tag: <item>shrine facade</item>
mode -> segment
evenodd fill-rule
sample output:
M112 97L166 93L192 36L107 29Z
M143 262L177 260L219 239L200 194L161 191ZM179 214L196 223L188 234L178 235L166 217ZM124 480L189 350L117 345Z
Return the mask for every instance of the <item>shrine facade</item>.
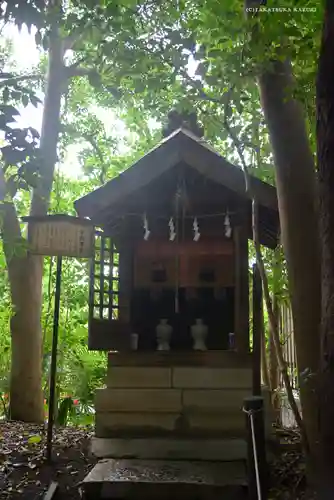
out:
M252 391L252 355L250 351L250 296L248 242L252 237L251 199L245 188L244 174L240 168L229 163L200 138L186 129L181 128L174 131L156 147L123 173L103 186L76 201L75 206L79 216L89 218L97 228L95 257L91 265L89 307L89 349L109 351L107 388L99 391L96 401L96 433L101 437L124 434L169 433L173 434L241 432L243 416L238 413L243 397ZM274 249L278 243L279 221L275 188L251 176L251 187L258 201L259 235L261 244Z

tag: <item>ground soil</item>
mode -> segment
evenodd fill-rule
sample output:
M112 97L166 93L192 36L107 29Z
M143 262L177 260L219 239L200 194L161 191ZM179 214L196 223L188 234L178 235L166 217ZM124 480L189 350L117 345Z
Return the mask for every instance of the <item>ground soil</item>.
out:
M52 463L48 464L45 458L45 432L44 427L16 422L0 423L0 500L37 500L42 499L52 481L58 482L59 488L57 494L57 499L77 500L81 498L80 491L80 483L97 461L89 454L89 442L92 435L92 429L67 427L55 430Z
M55 430L53 445L53 460L51 464L47 463L45 457L45 431L44 427L16 422L5 422L0 424L0 500L42 500L52 481L58 482L57 500L77 500L81 499L80 488L81 482L97 461L90 453L89 448L90 439L93 434L93 430L89 428L76 428L70 427L60 428ZM315 498L312 494L306 493L305 468L300 448L298 435L293 433L282 433L278 438L275 448L270 451L270 464L271 490L268 500L310 500Z

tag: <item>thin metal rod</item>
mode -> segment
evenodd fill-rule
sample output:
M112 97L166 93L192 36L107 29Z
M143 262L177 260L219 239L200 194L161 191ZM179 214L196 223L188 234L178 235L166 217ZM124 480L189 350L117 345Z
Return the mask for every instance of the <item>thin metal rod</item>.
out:
M48 416L47 439L47 445L46 456L48 461L51 461L52 447L52 439L54 420L55 397L56 391L56 380L57 358L58 335L60 306L61 285L62 267L62 257L58 255L57 260L56 281L55 300L54 311L53 332L50 375L49 394L49 409Z
M262 493L260 480L259 469L258 461L257 448L255 435L254 420L254 415L252 411L250 411L249 416L250 416L251 430L252 437L253 451L255 469L256 481L258 500L262 500Z

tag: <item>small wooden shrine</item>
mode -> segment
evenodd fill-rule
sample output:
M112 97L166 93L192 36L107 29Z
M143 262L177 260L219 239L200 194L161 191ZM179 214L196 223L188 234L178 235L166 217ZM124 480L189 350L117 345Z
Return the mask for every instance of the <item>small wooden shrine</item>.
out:
M109 351L107 388L98 391L96 402L96 436L163 434L167 432L173 435L237 433L243 429L242 400L252 389L252 370L249 335L249 289L248 240L252 237L251 222L251 201L246 193L244 175L240 168L231 164L210 147L203 139L186 128L181 127L171 133L151 151L120 175L100 188L76 201L75 206L80 217L89 217L99 230L96 237L96 252L90 278L89 349ZM276 192L273 187L252 176L251 182L259 204L260 238L263 245L274 248L277 243L279 228ZM206 327L203 350L194 350L193 326L199 318ZM162 320L169 325L171 332L165 350L160 350L157 326Z

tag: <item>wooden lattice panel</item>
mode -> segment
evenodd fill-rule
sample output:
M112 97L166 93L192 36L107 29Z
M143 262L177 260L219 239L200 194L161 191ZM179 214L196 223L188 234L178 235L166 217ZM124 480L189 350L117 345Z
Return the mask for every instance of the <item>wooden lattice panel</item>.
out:
M119 255L111 239L105 236L101 232L97 232L95 236L95 253L92 265L90 281L90 316L94 318L111 320L112 319L118 319L119 307Z

